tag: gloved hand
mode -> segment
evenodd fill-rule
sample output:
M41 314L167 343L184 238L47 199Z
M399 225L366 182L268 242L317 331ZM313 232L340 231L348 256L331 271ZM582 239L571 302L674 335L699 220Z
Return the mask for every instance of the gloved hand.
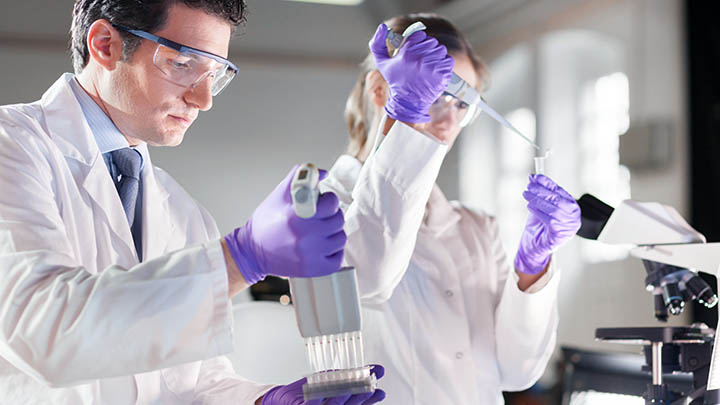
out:
M312 277L328 275L340 269L347 238L343 230L344 220L337 196L330 192L321 194L318 199L316 216L306 219L300 218L295 213L290 192L291 181L298 167L297 165L256 209L248 222L243 226L234 230L224 238L232 256L245 279L251 285L263 279L269 274L288 277ZM320 169L320 179L327 177L327 172Z
M440 96L449 84L454 64L453 58L447 54L447 49L434 38L428 36L422 31L415 32L407 38L406 42L394 57L389 57L386 42L388 28L385 24L381 24L369 44L370 49L375 59L377 68L388 84L389 88L389 98L385 107L388 116L397 120L409 123L425 123L431 120L428 112L429 108Z
M523 197L528 201L529 216L520 241L520 245L514 263L515 267L518 271L529 274L537 274L543 271L547 265L553 251L561 246L576 234L581 224L581 216L580 207L572 196L546 176L542 175L531 175L528 189L523 193Z
M385 397L385 393L382 389L377 389L372 393L347 395L325 399L318 399L307 401L304 400L302 386L307 381L305 377L288 385L275 387L266 393L263 398L261 405L356 405L367 405L376 403L382 401ZM373 365L371 371L379 380L384 374L384 368L379 365Z

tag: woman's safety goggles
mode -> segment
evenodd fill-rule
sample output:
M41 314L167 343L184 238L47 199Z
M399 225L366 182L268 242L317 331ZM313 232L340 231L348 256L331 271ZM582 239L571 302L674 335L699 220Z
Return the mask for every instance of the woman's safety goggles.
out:
M430 107L428 112L432 121L440 121L447 118L448 114L452 114L453 122L456 122L459 127L463 128L470 124L475 120L482 110L475 104L470 104L456 97L452 94L448 92L444 92Z
M193 88L210 76L212 79L211 92L212 96L218 95L232 80L238 72L238 67L228 60L220 56L180 44L162 37L140 30L131 29L120 25L112 25L117 29L121 30L141 38L149 40L158 44L153 59L154 64L165 76L171 82L187 88Z
M453 71L448 86L439 98L430 106L429 113L432 121L438 121L446 118L446 114L451 113L455 114L455 119L461 129L474 122L486 105L482 100L480 95L477 90L455 73Z

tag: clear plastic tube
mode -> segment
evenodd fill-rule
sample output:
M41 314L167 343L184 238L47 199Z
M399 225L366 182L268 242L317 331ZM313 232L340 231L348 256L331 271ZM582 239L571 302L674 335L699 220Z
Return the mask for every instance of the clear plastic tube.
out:
M551 152L551 150L549 149L545 149L541 155L534 157L535 173L536 174L545 174L545 163Z
M324 370L325 369L324 358L324 346L322 342L322 338L317 337L315 338L316 350L317 361L318 367L318 371Z
M315 372L317 371L315 364L313 351L312 349L312 345L311 338L306 338L305 340L306 352L311 369Z
M323 397L329 395L337 395L348 392L355 393L371 392L375 389L377 380L370 372L370 366L365 366L362 332L355 331L328 335L305 338L306 351L313 373L307 377L307 382L303 387L304 399Z
M545 172L545 158L544 156L542 157L536 157L534 158L535 170L535 174L544 174Z
M351 335L352 355L353 356L352 361L351 368L355 368L358 367L358 351L354 333Z
M345 368L352 368L353 366L350 355L350 349L349 345L350 345L349 333L344 333L343 338L344 345L345 359L346 359Z
M358 345L359 351L359 363L358 367L365 365L364 352L364 347L362 339L362 333L360 332L356 332L357 336Z
M322 350L323 361L322 365L322 370L326 370L329 369L329 360L327 340L324 337L321 339L322 345L321 344Z

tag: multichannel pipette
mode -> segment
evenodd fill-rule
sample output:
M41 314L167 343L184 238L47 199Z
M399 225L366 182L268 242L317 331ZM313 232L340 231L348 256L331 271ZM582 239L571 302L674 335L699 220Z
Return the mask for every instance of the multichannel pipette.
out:
M307 377L307 382L303 387L305 400L331 397L346 394L354 394L374 391L378 382L365 363L361 328L362 327L359 296L355 268L346 267L328 276L309 278L293 278L289 279L299 331L305 340L308 358L313 374ZM291 192L295 213L302 218L309 218L315 215L318 196L319 171L313 164L305 164L298 168L291 184Z

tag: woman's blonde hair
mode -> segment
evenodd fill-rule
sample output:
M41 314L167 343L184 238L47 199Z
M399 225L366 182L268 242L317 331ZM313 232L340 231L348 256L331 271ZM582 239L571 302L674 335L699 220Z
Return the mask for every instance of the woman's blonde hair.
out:
M376 128L372 128L375 123L375 105L366 93L366 79L371 71L375 70L375 62L372 54L368 54L364 61L360 64L362 71L347 100L344 114L350 137L347 153L362 161L366 159L370 149L374 143L374 136ZM468 40L450 21L436 14L420 13L398 16L390 19L385 22L389 29L400 34L411 24L420 21L427 27L425 31L427 35L436 38L440 44L444 45L450 54L464 53L469 59L476 73L479 92L487 89L489 82L489 69L482 59L473 50ZM373 139L368 139L371 133Z

